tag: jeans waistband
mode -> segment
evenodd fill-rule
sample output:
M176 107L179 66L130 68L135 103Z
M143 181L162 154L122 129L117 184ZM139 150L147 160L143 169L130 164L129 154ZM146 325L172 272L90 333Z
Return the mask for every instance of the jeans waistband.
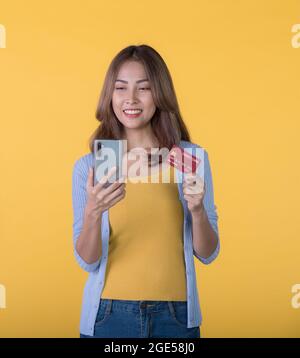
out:
M138 312L142 309L146 309L149 311L158 311L168 309L170 305L176 308L177 307L187 306L187 301L153 301L149 300L145 301L133 300L106 299L100 298L100 305L105 307L109 306L116 309L124 309L128 311L133 311Z

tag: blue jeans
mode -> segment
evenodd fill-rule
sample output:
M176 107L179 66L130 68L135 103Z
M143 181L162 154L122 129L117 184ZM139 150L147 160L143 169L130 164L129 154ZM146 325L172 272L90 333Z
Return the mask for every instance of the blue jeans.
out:
M80 338L200 338L200 327L187 328L187 301L137 301L106 299L100 299L100 303L95 324L94 336L80 334Z

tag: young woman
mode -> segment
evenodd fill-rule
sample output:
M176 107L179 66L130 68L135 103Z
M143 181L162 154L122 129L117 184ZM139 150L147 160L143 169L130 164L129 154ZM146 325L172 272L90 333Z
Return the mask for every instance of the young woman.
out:
M158 160L147 154L153 148L171 148L176 145L186 150L202 148L190 141L190 136L181 116L171 77L166 65L161 56L150 45L128 46L119 52L112 61L107 72L95 116L101 123L90 139L90 153L80 158L75 162L73 170L72 192L74 215L73 231L74 253L79 265L90 274L84 290L80 327L80 337L87 338L99 337L106 338L130 337L135 338L149 337L154 338L200 338L201 315L194 264L194 256L207 265L218 256L220 246L219 241L216 207L214 203L213 185L208 155L204 149L204 184L197 173L184 175L182 181L175 181L179 171L171 166L167 166L170 182L151 182L154 177L161 176L165 158ZM137 149L145 149L143 158L147 168L156 169L147 176L150 182L130 182L136 176L128 175L104 189L104 183L112 174L112 170L97 184L93 186L94 166L93 143L95 139L122 139L127 141L128 153ZM133 164L127 156L128 172Z

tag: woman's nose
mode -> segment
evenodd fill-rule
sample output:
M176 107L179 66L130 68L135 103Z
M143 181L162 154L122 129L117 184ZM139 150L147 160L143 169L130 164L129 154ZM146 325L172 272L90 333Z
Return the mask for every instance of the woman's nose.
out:
M128 104L133 103L131 102L136 103L137 101L137 92L133 89L131 90L129 90L128 95L128 96L127 100Z

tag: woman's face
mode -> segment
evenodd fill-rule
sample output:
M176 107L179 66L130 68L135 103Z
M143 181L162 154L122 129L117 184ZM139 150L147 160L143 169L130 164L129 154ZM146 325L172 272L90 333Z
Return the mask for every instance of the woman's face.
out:
M150 88L150 84L147 78L143 65L136 61L127 61L121 65L114 87L112 99L112 106L115 114L124 127L132 129L136 129L144 127L148 124L156 110L156 107L153 101L152 93ZM133 115L124 113L124 109L138 109L143 111Z

